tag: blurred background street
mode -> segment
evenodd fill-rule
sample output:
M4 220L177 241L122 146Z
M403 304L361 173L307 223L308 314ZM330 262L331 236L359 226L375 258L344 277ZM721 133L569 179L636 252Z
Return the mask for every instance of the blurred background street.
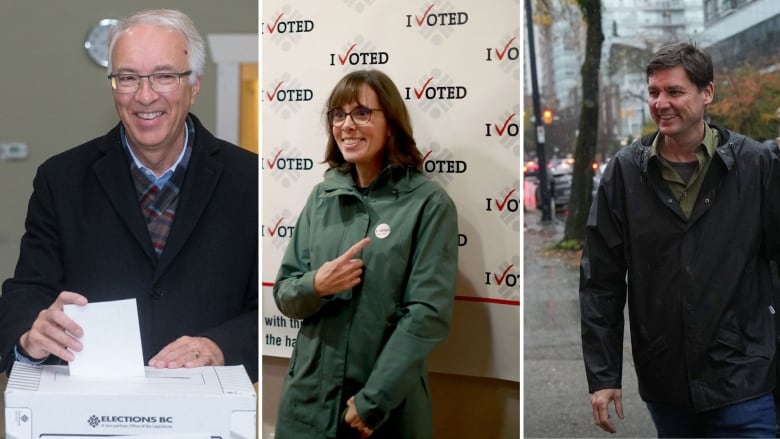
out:
M605 432L593 424L581 350L578 295L579 253L549 251L547 247L561 239L564 226L562 217L557 217L552 225L540 225L540 211L533 209L525 212L524 251L524 429L524 437L582 438L587 437L657 437L656 432L645 405L638 395L636 377L630 352L630 342L627 323L624 341L623 402L625 419L621 420L614 416L617 433L613 435Z

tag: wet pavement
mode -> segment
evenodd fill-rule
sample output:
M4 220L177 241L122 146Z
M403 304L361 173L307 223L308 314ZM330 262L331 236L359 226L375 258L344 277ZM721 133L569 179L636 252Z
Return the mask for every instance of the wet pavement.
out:
M549 251L547 247L561 239L564 226L563 219L558 219L550 225L540 225L541 213L533 210L525 213L524 254L524 380L523 427L524 437L582 438L587 437L658 437L645 405L638 395L635 373L630 353L630 342L627 323L624 346L623 387L623 403L625 419L621 420L614 416L617 434L608 434L593 424L581 350L578 295L578 255Z

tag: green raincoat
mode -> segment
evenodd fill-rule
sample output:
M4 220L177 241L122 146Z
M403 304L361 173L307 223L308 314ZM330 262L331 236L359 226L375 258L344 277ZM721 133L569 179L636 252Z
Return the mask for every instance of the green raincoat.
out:
M325 172L324 181L314 188L299 218L279 271L273 292L277 306L287 317L303 320L282 391L275 439L335 438L360 437L343 420L347 400L354 395L358 415L374 432L373 438L432 438L431 408L428 387L427 358L432 349L446 337L453 308L458 250L457 212L452 200L440 186L415 170L387 167L364 194L355 187L352 177L331 169ZM354 288L321 299L313 290L314 272L324 263L339 256L364 237L371 237L371 242L357 257L364 261L363 281Z

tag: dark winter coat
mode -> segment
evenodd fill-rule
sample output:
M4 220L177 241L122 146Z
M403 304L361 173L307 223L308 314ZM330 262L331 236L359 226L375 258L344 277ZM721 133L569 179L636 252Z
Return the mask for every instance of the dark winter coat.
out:
M770 260L777 257L780 226L780 163L767 147L742 135L719 128L720 141L689 219L685 215L662 176L659 160L649 154L655 133L622 149L607 166L589 215L581 270L580 299L583 348L589 391L622 387L623 309L627 301L633 354L641 397L645 400L704 411L770 393L775 384L774 354L775 350L774 309Z
M90 302L136 298L145 361L182 335L209 337L219 346L228 365L244 365L253 381L258 380L258 290L257 155L216 138L203 127L196 117L190 115L195 125L195 138L174 221L164 252L159 257L155 254L130 171L130 158L121 142L119 125L103 136L50 158L40 166L34 181L18 263L13 277L4 283L0 300L0 367L9 370L14 360L14 347L22 333L28 330L40 311L49 307L62 290L74 291L87 297ZM59 362L52 355L48 362Z

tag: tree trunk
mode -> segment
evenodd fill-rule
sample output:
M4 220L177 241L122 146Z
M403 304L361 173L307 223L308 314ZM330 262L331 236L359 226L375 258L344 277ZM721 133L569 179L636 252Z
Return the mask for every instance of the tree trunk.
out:
M575 240L580 242L584 241L586 222L591 202L592 180L594 172L591 166L594 160L597 147L599 107L599 73L602 45L604 39L601 20L601 0L577 0L587 27L586 36L586 54L581 68L582 88L582 104L574 157L575 161L573 170L571 194L568 206L568 211L563 240L568 241Z

